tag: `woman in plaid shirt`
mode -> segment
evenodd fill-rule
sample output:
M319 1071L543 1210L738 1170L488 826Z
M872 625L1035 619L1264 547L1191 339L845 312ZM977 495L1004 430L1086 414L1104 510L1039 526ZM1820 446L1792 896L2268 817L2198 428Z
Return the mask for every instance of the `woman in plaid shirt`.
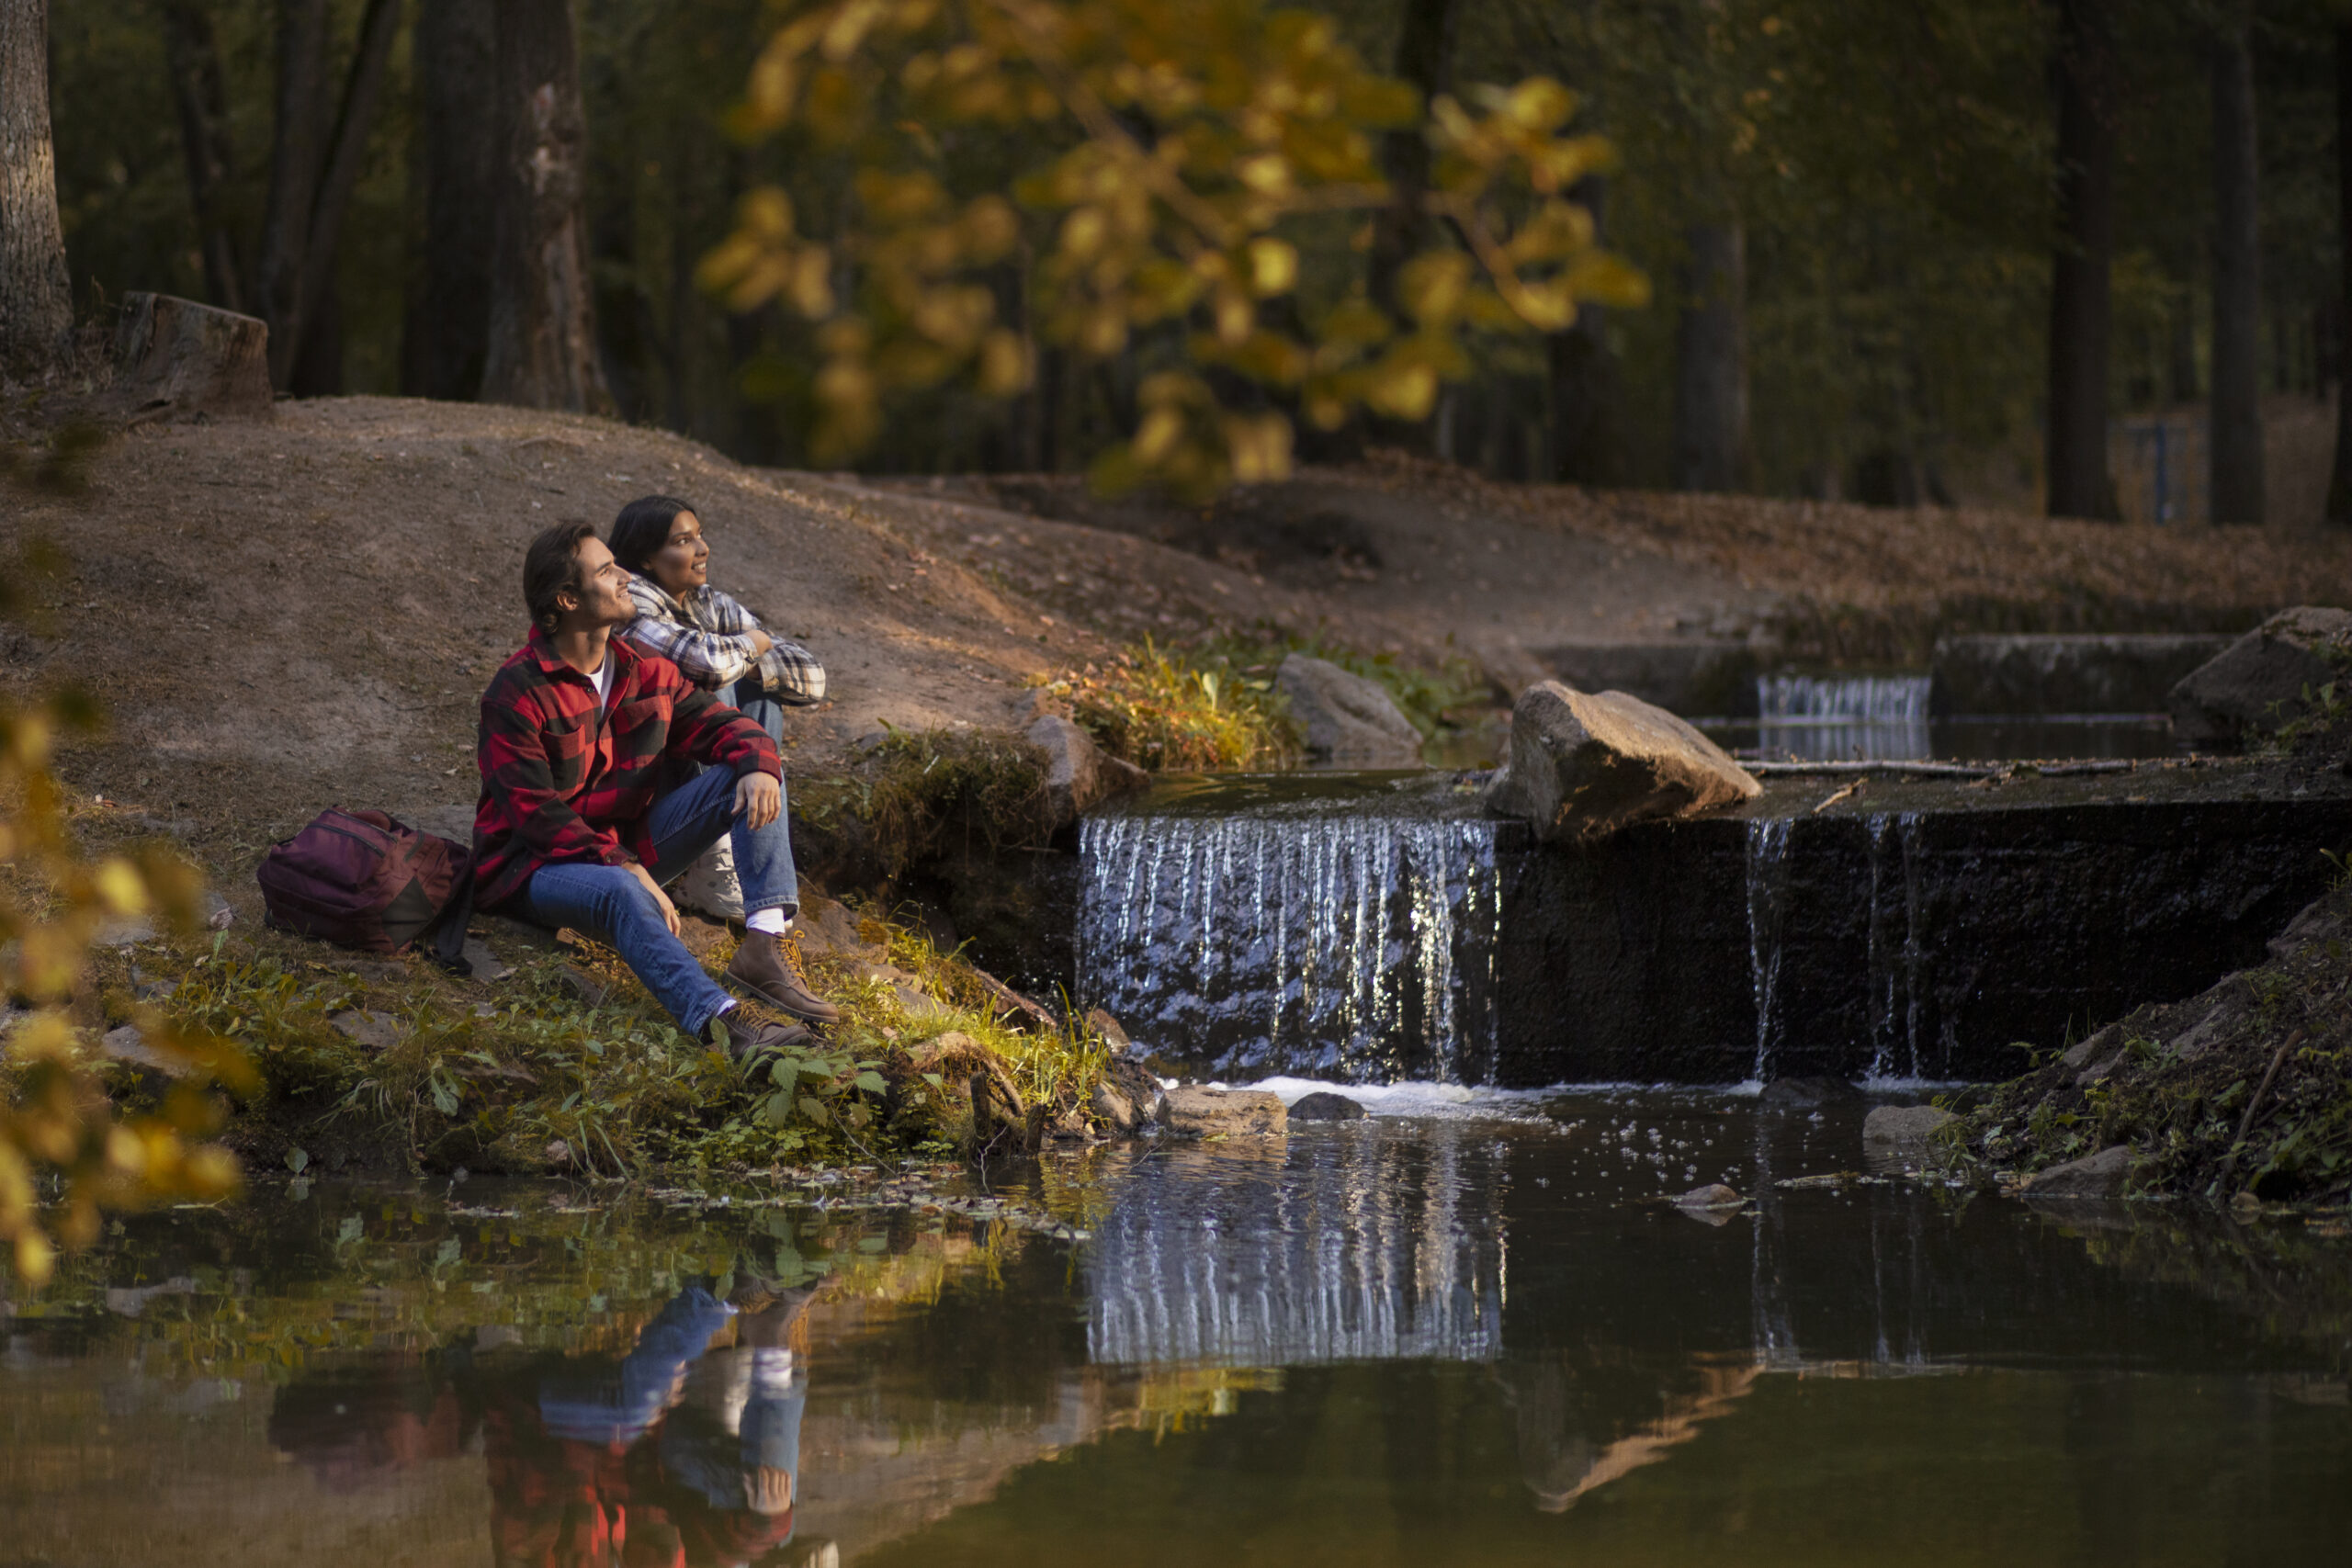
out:
M777 709L770 734L781 739L780 706L812 706L826 696L826 673L817 657L795 643L774 638L739 601L708 584L709 551L698 517L688 503L672 497L651 496L634 501L621 511L610 533L609 545L616 560L634 577L629 588L639 615L621 634L643 650L669 660L695 684L729 701L725 688L734 688L732 705L756 717L752 704Z
M686 680L755 720L782 747L784 705L812 706L826 695L825 670L816 657L796 643L774 638L739 601L708 584L709 550L698 517L688 502L668 496L648 496L624 506L610 532L609 547L616 562L632 576L628 587L639 615L620 632L634 647L673 662ZM721 840L679 885L679 901L722 918L742 919L743 911L729 844Z

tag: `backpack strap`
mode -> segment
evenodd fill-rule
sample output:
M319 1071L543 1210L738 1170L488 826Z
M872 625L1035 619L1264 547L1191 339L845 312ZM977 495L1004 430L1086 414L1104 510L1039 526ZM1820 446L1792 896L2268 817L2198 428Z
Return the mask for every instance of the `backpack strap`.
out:
M461 977L471 976L472 964L462 954L473 908L475 865L478 851L469 850L458 869L455 890L435 920L431 953L432 959L445 970Z

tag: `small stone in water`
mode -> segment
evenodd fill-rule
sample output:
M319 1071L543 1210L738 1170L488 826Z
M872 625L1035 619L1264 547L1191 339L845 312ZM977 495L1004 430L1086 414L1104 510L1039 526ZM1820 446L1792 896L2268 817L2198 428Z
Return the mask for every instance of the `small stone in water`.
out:
M1711 1209L1736 1207L1745 1201L1735 1190L1720 1182L1694 1189L1676 1197L1673 1201L1679 1207Z
M1366 1118L1368 1112L1363 1104L1345 1096L1327 1091L1317 1091L1304 1096L1291 1105L1289 1114L1293 1121L1350 1121Z

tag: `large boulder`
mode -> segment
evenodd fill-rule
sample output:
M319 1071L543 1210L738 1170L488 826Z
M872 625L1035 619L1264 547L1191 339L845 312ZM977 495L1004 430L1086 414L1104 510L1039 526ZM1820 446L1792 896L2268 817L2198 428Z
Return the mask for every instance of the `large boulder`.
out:
M1024 729L1024 738L1046 752L1047 760L1046 788L1055 823L1067 823L1106 798L1147 784L1149 776L1143 769L1108 754L1070 717L1050 712L1038 715Z
M2352 611L2301 605L2278 613L2180 680L2167 696L2177 739L2198 749L2232 749L2271 733L2306 710L2304 694L2352 672Z
M1493 814L1525 818L1544 841L1590 843L1640 820L1690 816L1751 799L1761 792L1758 781L1686 721L1623 692L1586 694L1556 682L1543 682L1521 693L1513 714L1509 762L1488 790L1485 805Z
M1275 684L1287 699L1293 715L1304 728L1307 752L1313 761L1355 766L1404 768L1420 765L1422 737L1378 682L1352 673L1329 661L1294 652L1284 659L1275 673Z

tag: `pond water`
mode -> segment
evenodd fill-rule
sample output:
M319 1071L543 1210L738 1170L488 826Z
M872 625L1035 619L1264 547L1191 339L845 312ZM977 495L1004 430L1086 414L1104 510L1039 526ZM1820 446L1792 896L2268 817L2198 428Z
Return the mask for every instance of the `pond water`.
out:
M1296 1127L1286 1144L1114 1146L993 1171L991 1197L1052 1219L1021 1227L990 1212L876 1211L814 1191L709 1197L541 1185L267 1188L239 1206L134 1217L49 1287L0 1306L0 1561L28 1563L993 1563L2335 1562L2352 1534L2352 1246L2336 1224L2229 1222L2175 1205L2058 1212L1863 1176L1858 1104L1784 1112L1732 1094L1634 1091L1514 1097L1455 1090L1392 1098L1422 1114ZM1743 1211L1689 1217L1659 1198L1717 1179L1758 1198Z

